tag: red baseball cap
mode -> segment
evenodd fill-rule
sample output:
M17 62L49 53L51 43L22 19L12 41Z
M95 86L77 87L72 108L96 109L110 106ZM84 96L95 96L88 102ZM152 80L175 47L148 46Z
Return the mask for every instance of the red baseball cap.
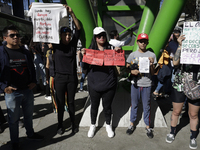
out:
M140 35L139 33L137 40L140 40L144 39L149 40L148 35L145 33L141 33Z

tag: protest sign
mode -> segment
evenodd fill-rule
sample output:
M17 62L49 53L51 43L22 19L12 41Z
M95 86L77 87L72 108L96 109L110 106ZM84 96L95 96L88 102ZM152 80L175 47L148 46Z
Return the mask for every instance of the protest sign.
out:
M125 51L121 50L118 52L117 52L114 50L106 50L102 51L89 49L85 49L86 53L83 57L83 60L82 61L89 64L102 66L104 64L106 66L116 66L116 65L120 66L124 66L125 64L124 52Z
M107 66L124 66L125 64L124 51L122 50L114 51L116 50L104 50L104 65Z
M100 51L89 49L85 49L86 53L83 57L82 61L89 64L101 66L103 65L104 51Z
M61 4L56 4L42 3L38 3L34 2L33 4L32 2L32 6L27 15L32 17L33 29L33 42L42 42L59 44L59 20L63 17L67 15L67 12L65 7Z
M148 57L139 57L139 72L142 73L149 73L150 71L149 70L150 62Z
M181 56L180 63L183 64L200 64L200 22L185 22L183 28L183 34L184 34L186 38L182 43Z

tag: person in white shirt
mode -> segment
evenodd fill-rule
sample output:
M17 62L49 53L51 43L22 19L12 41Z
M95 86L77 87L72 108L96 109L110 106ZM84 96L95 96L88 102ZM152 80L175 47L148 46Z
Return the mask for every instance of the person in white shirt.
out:
M116 47L121 47L125 45L127 45L131 42L133 33L132 29L131 32L130 36L127 40L123 41L119 41L119 34L117 30L112 30L109 35L110 35L110 39L109 44L110 44Z

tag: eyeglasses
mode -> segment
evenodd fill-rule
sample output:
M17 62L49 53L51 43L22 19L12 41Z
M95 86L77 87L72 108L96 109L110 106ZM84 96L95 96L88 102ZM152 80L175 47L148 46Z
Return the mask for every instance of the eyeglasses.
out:
M95 36L99 39L103 36L104 39L106 37L106 33L101 33Z
M12 38L16 36L18 39L20 36L20 34L10 34L8 35L11 39Z

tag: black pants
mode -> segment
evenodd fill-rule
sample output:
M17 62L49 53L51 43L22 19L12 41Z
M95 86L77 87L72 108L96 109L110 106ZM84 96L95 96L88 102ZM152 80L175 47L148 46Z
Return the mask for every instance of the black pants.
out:
M56 73L55 80L55 84L56 98L58 109L58 127L62 127L64 111L65 101L65 92L67 92L67 99L68 109L72 125L74 125L75 121L75 109L74 100L77 87L78 83L78 81L77 76L69 75L62 74Z
M111 121L112 109L111 107L113 99L115 94L116 88L116 86L108 90L102 92L98 92L94 90L90 87L89 88L89 92L91 99L91 113L90 111L91 119L91 124L96 124L96 120L98 112L99 104L100 104L100 100L102 97L102 103L105 117L106 123L106 124L110 124Z

